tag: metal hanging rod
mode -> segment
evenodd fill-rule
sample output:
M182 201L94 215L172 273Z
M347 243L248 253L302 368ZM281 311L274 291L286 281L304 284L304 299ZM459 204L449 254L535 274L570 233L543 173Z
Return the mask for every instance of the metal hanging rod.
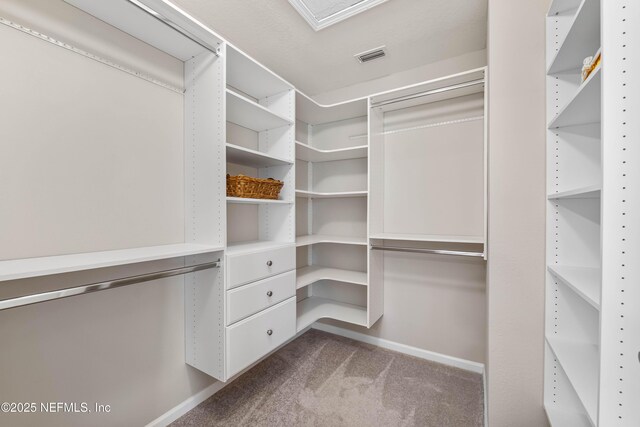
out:
M480 252L461 251L428 249L418 248L399 247L391 246L386 246L372 245L371 248L373 250L394 251L399 252L422 253L428 254L447 255L457 256L476 257L484 258L484 253Z
M68 44L17 23L11 21L3 17L0 17L0 24L2 24L47 42L108 66L164 88L182 95L184 94L184 90L164 82L142 73L123 66Z
M13 308L80 295L122 287L134 284L186 274L213 268L220 268L223 264L219 261L203 263L191 266L177 268L127 277L118 279L63 289L35 294L0 300L0 311Z
M486 83L484 79L478 79L472 81L459 84L436 89L434 89L422 92L416 94L408 95L384 101L377 102L371 104L371 107L378 107L391 104L405 101L446 92L450 91L478 85Z
M195 43L219 57L220 53L219 48L210 45L198 37L187 31L169 19L143 4L137 0L126 0L130 3L148 14L159 21L170 27L174 30Z

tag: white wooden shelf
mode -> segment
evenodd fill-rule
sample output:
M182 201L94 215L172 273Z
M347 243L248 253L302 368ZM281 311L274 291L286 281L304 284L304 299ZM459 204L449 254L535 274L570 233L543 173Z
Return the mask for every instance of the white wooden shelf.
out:
M551 129L588 124L601 122L601 66L598 66L578 89L576 93L559 112L549 124L548 128Z
M584 407L593 425L596 425L597 416L599 369L599 350L597 345L571 342L566 341L553 337L547 337L547 341L552 350L566 374Z
M581 412L567 412L558 410L545 405L545 408L549 422L552 427L588 427L593 425L589 420L587 415Z
M314 322L323 318L329 318L357 325L367 326L367 311L366 307L348 304L320 297L309 297L297 303L297 331L300 331L313 324Z
M548 200L569 199L590 199L599 198L601 193L601 185L592 185L590 186L582 187L553 194L548 195Z
M254 61L231 46L227 44L227 84L255 98L260 99L289 90L293 89L292 86L269 70Z
M549 272L559 280L566 285L596 309L600 310L601 288L601 268L578 267L555 265L550 265L548 268Z
M322 280L331 280L340 282L367 286L367 273L364 272L316 266L306 266L308 267L298 268L296 275L296 283L298 289L302 288Z
M226 251L226 255L233 255L257 252L260 252L265 250L276 249L295 245L293 243L270 241L247 241L245 242L228 243Z
M5 281L59 274L145 262L181 257L220 251L225 248L206 245L186 243L107 251L83 253L64 255L0 261L0 281Z
M383 233L382 233L371 234L370 239L406 241L444 243L459 243L480 244L484 244L484 236L468 236L446 235L436 235L414 234Z
M367 246L367 241L366 237L352 237L346 236L324 235L304 235L296 237L296 246L306 246L315 244L328 243L340 244L353 245L360 245Z
M364 158L368 157L368 146L364 145L338 149L326 150L315 148L301 142L296 141L296 158L305 161L318 163L319 162L323 162Z
M232 144L226 144L226 149L227 161L233 163L258 168L274 166L290 165L295 162L288 160L273 156L254 150Z
M600 2L592 1L583 1L577 11L569 30L560 47L556 53L549 66L547 73L554 74L569 70L581 69L583 59L596 53L600 44Z
M239 204L245 204L268 205L274 205L293 204L293 202L285 200L265 199L242 198L236 197L227 197L226 199L228 203Z
M360 191L338 192L317 192L302 190L296 190L296 197L317 198L339 198L362 197L366 197L369 193L366 191Z
M229 89L226 89L227 113L227 121L231 122L243 127L259 132L270 129L273 129L293 124L292 120L275 113L251 100Z

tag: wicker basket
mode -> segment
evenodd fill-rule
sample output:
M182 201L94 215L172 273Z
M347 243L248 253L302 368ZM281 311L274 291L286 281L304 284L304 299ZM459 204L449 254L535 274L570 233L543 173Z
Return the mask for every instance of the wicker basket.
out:
M263 179L255 178L243 175L231 176L227 174L227 196L230 197L249 198L262 199L278 199L280 191L284 184L284 182L271 178Z

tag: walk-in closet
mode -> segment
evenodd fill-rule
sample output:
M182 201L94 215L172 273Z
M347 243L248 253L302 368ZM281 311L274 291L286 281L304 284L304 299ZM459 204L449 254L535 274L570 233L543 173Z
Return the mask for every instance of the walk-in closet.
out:
M629 0L477 0L262 0L1 0L0 11L0 307L0 426L237 426L638 427L640 423L640 251L640 121L634 119L640 110L640 3Z

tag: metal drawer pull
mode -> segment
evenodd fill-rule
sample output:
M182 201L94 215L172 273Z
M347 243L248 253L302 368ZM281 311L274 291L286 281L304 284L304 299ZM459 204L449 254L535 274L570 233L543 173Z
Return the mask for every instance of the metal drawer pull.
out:
M271 265L272 267L273 263L270 259L269 261L267 261L266 265L270 267Z
M271 336L273 332L271 329L268 329L267 331L267 335Z
M267 291L267 296L270 297L274 294L273 293L272 291Z

